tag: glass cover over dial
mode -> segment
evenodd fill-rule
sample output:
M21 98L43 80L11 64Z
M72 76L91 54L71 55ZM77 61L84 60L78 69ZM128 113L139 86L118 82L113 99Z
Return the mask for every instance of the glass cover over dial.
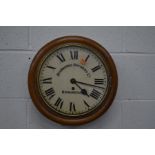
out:
M92 111L98 107L104 100L109 87L108 80L109 76L108 74L108 70L104 61L102 57L91 49L90 48L78 45L65 45L50 52L44 57L42 62L39 67L38 76L38 87L42 98L47 105L52 109L58 113L62 115L73 116L77 116L86 114Z

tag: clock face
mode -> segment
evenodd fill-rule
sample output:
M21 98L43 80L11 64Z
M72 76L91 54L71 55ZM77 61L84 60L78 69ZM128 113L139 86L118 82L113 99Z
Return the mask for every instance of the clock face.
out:
M30 94L33 102L37 109L45 116L51 120L62 124L71 125L80 125L94 120L100 116L105 113L110 106L116 94L117 86L117 73L115 65L110 55L105 48L100 45L96 42L90 39L84 37L76 36L66 36L54 40L48 43L40 49L34 58L30 67L28 78L28 85Z
M107 68L103 58L98 54L97 54L90 48L78 45L65 45L49 52L44 58L39 68L38 77L38 86L40 94L45 103L53 110L62 115L73 116L77 116L86 114L97 108L103 101L106 95L107 91L109 87L108 81L109 77Z

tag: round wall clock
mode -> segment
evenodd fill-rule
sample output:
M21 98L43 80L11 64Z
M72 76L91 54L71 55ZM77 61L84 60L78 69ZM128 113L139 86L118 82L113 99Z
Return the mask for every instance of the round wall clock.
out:
M30 67L28 78L29 91L34 104L41 113L48 118L54 121L62 124L71 125L77 125L87 123L97 118L106 112L112 103L116 93L118 80L116 68L114 63L110 55L105 48L100 45L96 42L90 39L84 37L76 36L66 36L54 40L48 43L43 47L39 51L34 58Z

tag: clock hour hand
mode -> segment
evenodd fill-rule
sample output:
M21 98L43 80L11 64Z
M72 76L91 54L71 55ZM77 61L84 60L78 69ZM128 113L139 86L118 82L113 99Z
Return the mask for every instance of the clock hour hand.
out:
M83 89L77 84L75 79L71 79L70 83L71 81L71 83L76 85L81 91L82 94L88 96L89 97L88 93L87 93L86 89Z

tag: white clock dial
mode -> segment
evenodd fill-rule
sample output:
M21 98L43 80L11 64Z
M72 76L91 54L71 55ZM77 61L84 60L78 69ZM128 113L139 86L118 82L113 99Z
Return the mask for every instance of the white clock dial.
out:
M41 96L45 102L50 108L59 113L63 115L72 116L77 116L82 115L88 113L98 107L103 101L106 95L109 86L108 81L108 72L103 60L100 56L95 54L91 49L82 46L76 45L66 45L55 50L54 52L52 51L44 58L40 66L38 74L38 85L40 92Z

